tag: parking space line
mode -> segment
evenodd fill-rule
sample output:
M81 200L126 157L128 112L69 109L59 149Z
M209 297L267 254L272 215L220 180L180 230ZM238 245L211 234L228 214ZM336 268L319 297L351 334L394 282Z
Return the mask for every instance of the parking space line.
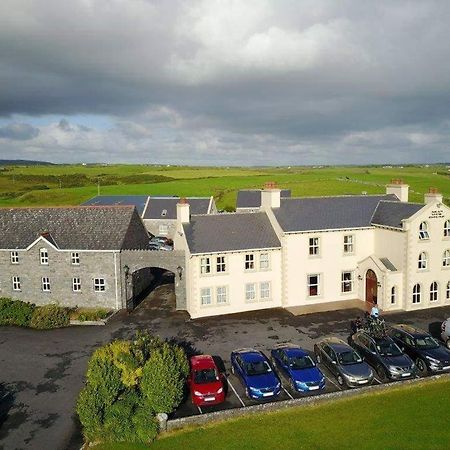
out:
M245 404L237 392L232 384L227 377L227 382L228 384L231 388L239 400L242 406L244 407L246 406Z
M324 373L325 378L329 381L336 387L340 390L342 390L342 388L338 385L340 384L336 384L333 380L332 382L332 379L325 374ZM322 372L323 374L323 371Z
M289 399L293 399L294 398L284 387L283 385L282 388L286 394L291 398Z
M203 414L202 410L201 410L200 406L197 405L198 411L201 413L199 414Z

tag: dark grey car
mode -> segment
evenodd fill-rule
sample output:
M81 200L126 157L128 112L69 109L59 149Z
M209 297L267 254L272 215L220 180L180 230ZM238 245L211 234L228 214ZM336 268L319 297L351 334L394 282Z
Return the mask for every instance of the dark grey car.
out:
M343 341L337 338L326 338L315 344L314 351L318 362L324 364L334 375L341 386L345 385L351 388L359 386L368 385L372 383L374 376L373 372L370 367L354 349Z

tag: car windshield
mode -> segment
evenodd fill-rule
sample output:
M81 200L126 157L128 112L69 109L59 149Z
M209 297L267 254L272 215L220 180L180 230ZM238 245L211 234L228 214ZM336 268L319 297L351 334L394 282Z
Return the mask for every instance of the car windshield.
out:
M401 350L400 349L395 343L388 341L379 341L376 346L378 353L382 356L401 356L402 354Z
M415 339L415 347L419 349L434 349L439 347L439 344L435 339L430 336L422 336Z
M214 382L218 380L218 378L215 369L211 368L207 369L204 369L195 371L194 376L194 380L196 384L202 384Z
M314 363L309 356L299 356L295 357L289 358L289 367L295 370L300 369L305 369L314 367L315 365Z
M362 362L362 361L361 357L354 351L350 350L338 354L338 360L340 364L344 365L348 365Z
M271 372L271 369L269 365L266 361L254 361L256 362L245 363L245 372L249 375L260 375L265 374Z

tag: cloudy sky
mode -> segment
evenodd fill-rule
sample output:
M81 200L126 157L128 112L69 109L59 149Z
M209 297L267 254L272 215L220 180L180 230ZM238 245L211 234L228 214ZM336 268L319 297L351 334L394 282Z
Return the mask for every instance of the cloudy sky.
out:
M397 163L450 161L450 1L352 0L292 0L188 1L164 0L0 0L0 158L42 159L57 162L122 162L250 165Z

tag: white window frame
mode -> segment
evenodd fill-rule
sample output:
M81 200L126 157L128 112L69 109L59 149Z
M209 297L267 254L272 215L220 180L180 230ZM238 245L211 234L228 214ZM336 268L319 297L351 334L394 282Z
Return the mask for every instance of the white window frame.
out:
M307 274L307 296L311 298L313 298L320 297L321 293L321 274L315 273L311 273L313 274ZM311 290L315 285L317 289L317 294L311 294ZM314 278L312 277L317 277L317 283L311 283L311 278Z
M51 289L50 278L46 276L41 278L41 286L42 292L51 292Z
M19 252L17 251L11 251L10 254L10 260L11 264L19 264Z
M450 237L450 220L446 220L444 223L444 237Z
M420 252L418 259L417 266L418 270L427 270L428 266L428 256L426 252Z
M319 236L315 236L313 237L309 237L308 242L308 253L309 257L316 257L320 256L320 238Z
M81 278L79 277L73 277L72 280L72 291L75 292L81 292Z
M12 287L13 291L21 291L21 284L20 277L18 276L12 276Z
M354 271L346 270L348 271L342 271L341 274L341 293L344 294L348 294L354 292L354 286L355 288L354 279ZM350 284L350 290L345 290L345 286L349 284ZM346 274L350 274L350 279L346 279L344 278Z
M99 277L93 279L93 288L94 292L105 292L106 290L106 282L105 278Z
M348 235L344 235L343 240L343 248L344 254L352 254L354 253L354 249L355 241L354 234L350 234Z
M271 299L271 285L270 281L264 281L259 283L259 297L261 301L270 301Z
M211 288L209 287L205 287L200 289L200 303L202 307L207 306L211 306L212 304L212 299Z
M216 259L216 273L226 273L226 257L222 255L223 256L217 256Z
M76 266L80 265L80 257L79 252L72 252L71 255L71 264Z
M391 289L390 299L390 303L391 305L396 303L397 293L397 288L396 286L392 286Z
M442 267L446 268L450 268L450 250L448 249L444 251L442 261Z
M216 289L216 303L219 305L227 304L228 302L228 290L227 286L217 286Z
M244 257L244 267L245 271L251 271L255 270L255 254L253 253L246 253Z
M48 249L46 248L40 248L39 252L40 258L40 264L43 265L48 265L49 263L49 258Z
M200 274L203 275L207 275L212 273L211 268L211 258L209 257L201 257L200 260Z
M259 266L260 270L269 270L270 268L270 256L268 252L263 252L265 253L260 253L259 258Z
M435 281L433 281L430 286L430 291L429 296L430 302L437 302L439 299L439 283Z
M168 224L160 224L158 230L159 235L162 236L167 236L169 233L169 228Z
M412 303L415 304L420 304L421 302L421 285L422 284L418 283L413 286L412 299Z
M424 222L421 222L419 226L419 240L429 240L430 236L429 238L428 224L425 220Z
M450 300L450 281L448 281L446 285L446 300Z
M246 283L245 286L245 299L246 303L252 303L257 301L256 290L256 283Z

